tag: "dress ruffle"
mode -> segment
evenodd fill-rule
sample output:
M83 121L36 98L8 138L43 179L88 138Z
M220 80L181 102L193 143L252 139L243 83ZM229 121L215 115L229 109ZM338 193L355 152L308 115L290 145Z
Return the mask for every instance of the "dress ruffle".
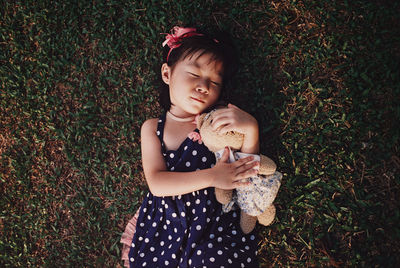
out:
M122 251L121 258L124 262L124 267L129 267L129 258L128 256L129 252L132 242L133 237L135 233L137 221L138 220L139 212L140 209L138 209L134 216L128 222L124 232L121 237L120 241L123 245Z

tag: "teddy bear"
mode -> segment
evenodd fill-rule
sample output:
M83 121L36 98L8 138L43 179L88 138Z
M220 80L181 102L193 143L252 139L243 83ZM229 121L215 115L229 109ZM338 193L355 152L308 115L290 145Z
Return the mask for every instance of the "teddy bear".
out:
M281 184L282 174L276 171L276 165L273 160L263 155L253 155L256 161L260 161L258 176L249 177L250 185L240 187L234 190L215 189L216 200L223 205L223 211L228 212L232 209L234 204L237 204L241 210L240 223L242 231L246 234L251 232L255 227L257 220L261 224L267 226L271 224L274 219L276 211L275 207L273 203ZM190 138L201 141L211 151L215 154L217 161L221 158L225 147L228 146L230 150L229 163L250 155L240 152L244 139L244 135L238 132L233 131L222 134L219 134L210 127L213 119L213 111L199 115L196 120L199 132L199 136L194 135Z

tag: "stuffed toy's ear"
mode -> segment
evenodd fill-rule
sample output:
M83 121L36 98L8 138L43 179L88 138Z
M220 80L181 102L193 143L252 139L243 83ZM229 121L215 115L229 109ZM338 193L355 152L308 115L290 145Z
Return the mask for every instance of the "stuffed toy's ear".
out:
M206 115L206 113L203 113L203 114L196 116L197 128L200 129L204 122L204 119Z

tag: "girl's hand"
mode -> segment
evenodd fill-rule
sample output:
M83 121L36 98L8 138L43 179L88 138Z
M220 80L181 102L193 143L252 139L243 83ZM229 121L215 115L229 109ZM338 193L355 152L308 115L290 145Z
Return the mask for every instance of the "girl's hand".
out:
M236 106L232 104L228 104L228 108L219 109L214 113L213 117L213 121L211 125L214 131L218 131L219 135L231 131L235 131L241 133L245 135L250 135L254 133L254 132L258 132L258 124L255 118L246 112L242 110Z
M245 153L259 153L259 142L258 123L256 119L252 116L246 112L234 105L228 104L228 108L219 109L214 113L213 122L211 123L211 127L220 134L222 134L231 131L235 131L244 134L244 141L241 149L240 150Z
M212 186L222 189L233 189L242 186L248 185L250 182L242 182L241 180L257 175L258 171L256 168L259 166L259 162L255 161L253 156L246 157L232 163L228 163L229 155L229 149L226 147L222 156L219 162L211 169L213 173L213 181Z

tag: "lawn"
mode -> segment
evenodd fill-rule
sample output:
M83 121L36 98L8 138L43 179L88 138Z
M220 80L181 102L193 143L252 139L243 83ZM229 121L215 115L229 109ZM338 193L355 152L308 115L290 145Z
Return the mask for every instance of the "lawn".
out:
M161 63L163 34L175 25L193 25L206 29L220 29L230 32L241 56L239 72L229 97L232 102L254 115L260 123L261 151L275 160L285 177L276 201L277 215L274 225L259 228L261 236L259 258L263 267L329 266L394 267L400 263L400 153L400 4L395 1L286 1L222 1L127 1L0 1L0 267L59 266L88 267L117 267L121 265L119 240L126 223L139 206L147 188L142 171L140 151L140 125L148 118L157 116L162 111L158 104L155 84Z

